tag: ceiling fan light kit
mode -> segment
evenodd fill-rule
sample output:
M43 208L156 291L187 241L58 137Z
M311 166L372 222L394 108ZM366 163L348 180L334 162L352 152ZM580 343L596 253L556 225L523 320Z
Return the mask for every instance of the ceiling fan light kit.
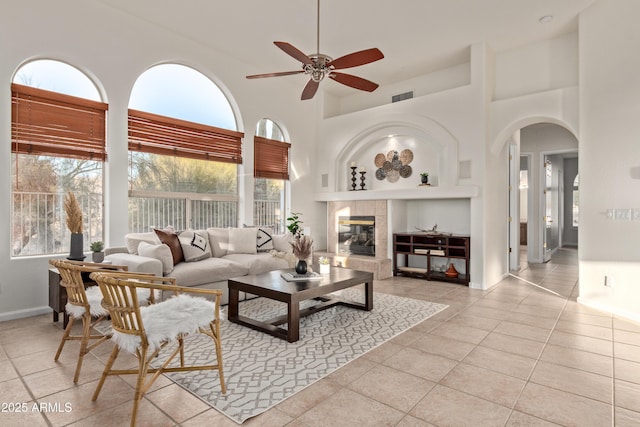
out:
M317 53L307 55L289 43L278 41L273 43L286 53L302 63L301 70L251 75L245 77L251 79L283 76L297 74L304 74L309 76L309 80L303 90L301 100L311 99L317 91L320 82L326 77L344 85L361 90L371 92L378 88L378 84L354 75L334 71L337 70L355 67L377 61L385 57L379 49L373 48L347 54L334 60L327 55L319 53L319 0L318 0L317 21Z

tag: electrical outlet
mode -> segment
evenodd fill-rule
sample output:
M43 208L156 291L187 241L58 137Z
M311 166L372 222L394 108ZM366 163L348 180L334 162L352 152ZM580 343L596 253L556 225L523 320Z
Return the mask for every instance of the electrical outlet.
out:
M614 286L614 280L613 276L605 275L604 280L604 286L609 288L613 288Z

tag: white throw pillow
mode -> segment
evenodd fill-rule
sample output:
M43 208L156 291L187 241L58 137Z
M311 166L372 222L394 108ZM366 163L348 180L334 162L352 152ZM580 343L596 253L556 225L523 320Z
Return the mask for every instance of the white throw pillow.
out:
M212 256L218 258L225 256L227 253L229 242L229 228L208 228L207 231L209 238L210 247L211 247Z
M138 251L139 255L148 257L160 260L162 264L162 269L164 275L170 274L174 267L173 261L173 257L170 248L165 244L152 244L142 241L138 247Z
M272 237L274 233L274 225L264 225L260 226L248 225L244 224L244 228L257 228L257 239L256 244L257 252L267 252L274 249L273 245L273 241Z
M257 228L229 228L229 244L227 254L256 254L257 252L256 246L257 236Z
M144 242L152 244L159 244L161 243L159 239L153 231L149 232L143 233L129 233L125 235L125 242L127 249L130 254L138 254L138 247L141 242Z
M274 249L272 237L274 233L273 229L268 227L257 227L256 247L258 252L265 252Z
M184 257L186 262L192 262L197 261L211 257L211 252L209 243L208 234L189 230L181 232L178 237L183 251Z
M272 235L273 245L275 250L281 252L293 252L292 247L290 243L294 241L294 237L289 231L285 234L277 235Z

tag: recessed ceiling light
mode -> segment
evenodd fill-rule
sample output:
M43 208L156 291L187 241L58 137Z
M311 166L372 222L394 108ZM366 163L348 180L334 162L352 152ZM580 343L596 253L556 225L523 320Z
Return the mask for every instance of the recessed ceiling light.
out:
M543 24L547 24L553 21L554 18L553 15L544 15L546 16L542 16L539 20L539 23Z

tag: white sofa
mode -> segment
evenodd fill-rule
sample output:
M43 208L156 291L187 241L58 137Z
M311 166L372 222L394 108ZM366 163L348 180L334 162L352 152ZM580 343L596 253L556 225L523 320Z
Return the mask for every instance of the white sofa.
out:
M152 273L158 276L175 277L178 285L212 289L220 289L224 291L222 303L228 304L228 294L227 279L234 277L257 274L274 270L292 268L295 261L290 243L293 239L291 234L274 235L271 228L264 227L249 227L245 228L210 228L206 230L188 230L177 234L170 229L158 230L146 233L130 233L125 236L126 247L107 248L105 259L117 265L126 265L130 271ZM185 260L180 260L180 249ZM241 294L240 299L248 297Z

